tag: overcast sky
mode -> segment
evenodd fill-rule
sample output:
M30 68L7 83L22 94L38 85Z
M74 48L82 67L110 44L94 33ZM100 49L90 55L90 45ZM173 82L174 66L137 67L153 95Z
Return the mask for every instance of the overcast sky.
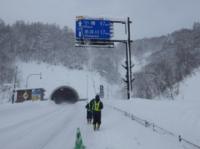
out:
M132 38L136 39L140 38L156 36L164 35L172 32L177 29L183 28L191 28L194 22L200 22L200 0L0 0L0 18L4 20L5 22L10 24L18 20L23 20L26 22L33 22L40 21L46 23L56 23L62 27L67 25L74 30L75 28L75 17L79 15L97 17L125 18L129 16L133 22L131 28Z

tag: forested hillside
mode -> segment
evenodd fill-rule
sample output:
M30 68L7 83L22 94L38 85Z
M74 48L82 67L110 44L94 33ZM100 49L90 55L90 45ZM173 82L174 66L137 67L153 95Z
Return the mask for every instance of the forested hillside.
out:
M110 81L110 83L116 82L116 79L119 80L118 67L119 59L116 49L103 49L81 48L75 47L74 33L71 28L65 27L61 28L55 24L46 24L38 22L32 23L26 23L23 21L18 21L12 25L8 25L2 20L0 20L0 65L1 69L0 80L0 84L13 82L14 72L14 66L16 61L19 60L26 62L35 61L39 63L43 62L55 65L60 64L72 69L89 69L98 72Z
M154 38L138 40L133 44L134 50L133 49L134 56L138 60L146 59L146 65L142 68L140 72L134 72L135 82L133 83L134 89L134 96L138 97L149 98L153 98L159 95L164 95L169 97L173 99L174 96L178 94L179 90L179 82L183 80L187 76L192 75L193 71L200 66L200 23L194 23L193 29L183 29L174 32L165 36ZM149 53L148 57L145 56L146 53Z
M114 48L104 49L106 48L82 48L74 46L75 39L73 30L66 26L62 28L55 24L45 24L40 22L30 23L26 23L23 21L18 21L11 25L6 24L3 20L0 20L0 67L1 71L0 76L0 85L7 83L12 83L13 81L15 69L15 62L19 60L26 62L35 61L42 64L43 62L55 65L61 64L70 69L86 69L100 73L104 77L111 83L118 83L122 88L122 92L126 92L125 82L123 85L121 80L126 76L120 76L119 69L123 69L120 65L124 63L125 57L125 49L122 45L118 45ZM192 75L194 69L198 68L200 65L200 23L194 23L193 29L183 29L164 36L145 39L135 40L132 45L132 56L135 61L139 62L145 60L145 65L143 65L140 71L132 70L135 80L133 83L133 88L132 97L148 98L150 99L163 95L172 98L179 93L179 82L183 80L186 76Z

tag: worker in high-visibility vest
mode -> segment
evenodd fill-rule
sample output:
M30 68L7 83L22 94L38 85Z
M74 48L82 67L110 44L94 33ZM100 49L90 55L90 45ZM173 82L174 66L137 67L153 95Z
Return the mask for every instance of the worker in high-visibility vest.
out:
M101 96L97 95L96 94L95 99L92 106L93 114L93 122L94 130L99 130L101 123L101 111L103 108L103 104L100 99L100 97Z

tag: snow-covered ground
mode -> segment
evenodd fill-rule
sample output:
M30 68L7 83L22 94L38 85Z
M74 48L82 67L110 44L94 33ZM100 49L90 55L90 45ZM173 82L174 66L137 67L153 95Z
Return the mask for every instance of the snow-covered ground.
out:
M192 76L189 77L184 80L180 85L180 93L178 97L176 98L179 99L192 101L190 100L198 100L199 102L200 98L200 90L199 92L200 84L200 69L197 69Z
M71 70L61 65L51 65L43 63L39 64L38 64L34 62L30 63L25 63L19 62L17 63L18 69L18 74L17 74L20 79L20 80L19 84L20 88L26 88L27 85L29 89L30 88L43 88L46 90L45 94L45 98L49 98L52 92L57 88L61 86L69 86L73 88L78 91L80 99L81 98L90 98L94 97L97 92L99 92L99 88L100 84L104 85L105 89L107 89L109 85L110 84L106 83L105 79L101 77L98 73L93 71L94 72L83 70ZM41 72L41 78L40 80L40 75L30 75L33 74L40 74Z
M182 96L184 92L184 99L180 98L176 100L156 100L134 99L129 100L113 98L112 96L107 96L103 99L104 107L102 114L102 125L100 131L94 132L91 125L86 123L86 114L85 107L86 101L78 102L74 104L67 104L57 105L50 101L33 101L15 104L0 104L0 149L64 149L62 148L70 149L74 148L77 128L80 128L83 142L87 149L128 149L132 148L137 149L198 149L194 147L178 141L178 135L200 146L200 105L199 94L194 94L197 96L193 96L194 86L198 87L199 74L197 71L196 75L191 78L186 80L182 86L181 90ZM89 92L90 92L89 98L93 96L96 92L95 87L95 82L102 83L98 80L104 80L95 73L84 73L80 71L70 71L65 69L61 66L53 67L46 65L40 65L40 69L33 64L29 68L28 64L21 64L19 70L27 70L19 72L22 77L21 85L24 86L23 81L29 73L42 73L42 78L41 80L36 76L29 79L29 87L43 87L47 89L49 93L58 86L60 86L68 84L73 87L84 97L86 96L86 90L87 82L83 86L81 82L86 82L87 75L92 76L94 81L88 83ZM151 122L171 132L176 136L173 136L160 132L153 131L153 129L142 125L131 119L122 113L112 107L116 107L143 119Z
M184 149L188 147L184 144L179 142L177 138L161 133L157 133L152 130L141 125L136 122L129 119L122 114L107 105L112 105L133 113L138 116L154 122L158 125L171 131L177 134L181 134L185 138L197 144L200 142L199 138L200 122L199 118L200 110L199 111L200 101L193 104L183 103L179 101L175 102L159 101L149 101L136 99L131 101L115 100L103 100L105 106L102 112L102 126L99 132L93 132L92 126L86 123L85 106L86 102L78 102L75 104L71 104L55 105L52 101L30 102L26 102L12 105L10 104L4 104L0 105L0 115L1 119L0 128L0 148L5 149L53 149L61 149L65 148L70 149L75 146L76 129L80 128L84 144L89 149L128 149L132 148L145 149ZM190 145L188 149L192 149Z

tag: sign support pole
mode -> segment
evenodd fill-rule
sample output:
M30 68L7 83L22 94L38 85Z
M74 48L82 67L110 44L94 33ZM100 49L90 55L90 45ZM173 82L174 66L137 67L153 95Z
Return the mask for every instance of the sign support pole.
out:
M125 81L127 84L127 98L130 99L130 72L129 57L129 52L128 45L128 41L125 43L126 47L126 59L125 63L126 67L125 67L127 72L126 73L126 81Z
M127 79L128 83L128 99L130 99L131 92L132 88L132 75L131 66L132 68L131 64L132 66L131 61L131 47L130 32L130 22L131 24L130 19L128 16L127 21L127 29L128 33L127 44L127 56L128 54L127 58L128 64L127 62L128 66L127 64L128 70L127 69L128 73L128 81Z

